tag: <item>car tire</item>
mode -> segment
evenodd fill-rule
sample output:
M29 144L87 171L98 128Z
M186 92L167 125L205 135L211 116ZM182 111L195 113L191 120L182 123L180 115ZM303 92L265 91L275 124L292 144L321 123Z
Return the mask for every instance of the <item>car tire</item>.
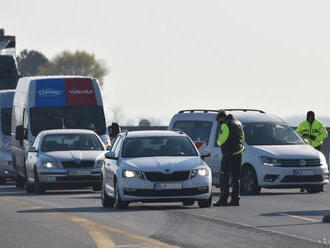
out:
M183 206L191 206L195 204L195 201L193 200L185 200L181 203L183 203Z
M210 199L202 200L198 200L198 206L201 208L206 208L211 207L212 203L212 195L208 198Z
M41 194L46 192L46 189L44 185L40 183L37 171L35 168L34 173L35 177L34 192L37 194Z
M105 190L105 186L103 182L102 186L101 193L102 206L105 207L113 207L114 205L115 199L108 196L108 195Z
M324 191L323 189L323 185L314 185L306 187L307 192L311 194L315 193L319 193Z
M125 201L122 201L120 196L118 183L116 180L115 185L115 192L114 207L118 209L123 209L128 208L129 203Z
M256 173L253 167L249 166L245 166L242 168L241 179L241 193L244 194L248 195L251 194L259 194L261 190L261 187L259 186Z

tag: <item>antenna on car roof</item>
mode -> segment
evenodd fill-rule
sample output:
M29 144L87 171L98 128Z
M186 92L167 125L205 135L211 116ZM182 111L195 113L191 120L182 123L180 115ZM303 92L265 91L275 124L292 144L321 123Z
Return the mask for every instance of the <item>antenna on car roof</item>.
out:
M171 129L171 130L180 134L185 134L181 129L175 128L173 129Z

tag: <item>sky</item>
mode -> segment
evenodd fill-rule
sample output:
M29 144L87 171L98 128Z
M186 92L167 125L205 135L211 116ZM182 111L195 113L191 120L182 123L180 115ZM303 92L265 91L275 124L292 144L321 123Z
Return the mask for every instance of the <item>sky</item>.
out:
M122 124L136 124L139 119L144 118L152 119L156 124L168 124L171 117L181 109L202 108L209 109L232 108L255 108L284 117L305 115L308 110L314 110L317 116L329 117L330 69L330 34L329 30L330 18L330 1L280 0L141 0L95 0L91 1L65 0L52 1L48 0L0 0L0 28L4 28L7 35L16 35L18 53L24 49L40 51L50 58L64 50L86 50L105 62L111 73L105 78L105 85L103 89L106 111L110 119L118 121Z

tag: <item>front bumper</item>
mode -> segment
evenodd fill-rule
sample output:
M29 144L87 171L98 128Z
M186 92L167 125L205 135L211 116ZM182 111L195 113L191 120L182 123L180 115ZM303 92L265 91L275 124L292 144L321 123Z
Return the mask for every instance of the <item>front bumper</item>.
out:
M39 182L46 186L51 187L86 187L100 185L102 181L101 173L101 169L96 168L90 169L42 169L38 168L38 174Z
M209 199L211 194L212 186L211 176L197 176L197 177L183 181L177 182L153 182L136 178L131 179L123 178L118 179L119 184L119 188L121 199L125 201L136 202L140 201L143 202L160 202L181 201L187 199L196 200ZM156 185L163 184L169 185L168 189L157 189ZM173 188L169 187L174 184L183 186Z
M259 185L263 187L274 188L291 188L298 187L306 185L324 185L329 183L329 172L326 166L316 166L314 167L270 167L264 168L263 172L259 176Z

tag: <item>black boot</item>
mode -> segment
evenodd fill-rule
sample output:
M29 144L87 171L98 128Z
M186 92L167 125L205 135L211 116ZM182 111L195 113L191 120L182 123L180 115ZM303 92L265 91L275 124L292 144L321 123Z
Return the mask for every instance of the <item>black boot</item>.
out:
M219 200L215 203L212 205L216 207L223 206L227 206L228 204L227 205L227 200L219 199L221 200Z
M239 199L232 199L228 204L228 206L239 206L240 204L239 203Z

